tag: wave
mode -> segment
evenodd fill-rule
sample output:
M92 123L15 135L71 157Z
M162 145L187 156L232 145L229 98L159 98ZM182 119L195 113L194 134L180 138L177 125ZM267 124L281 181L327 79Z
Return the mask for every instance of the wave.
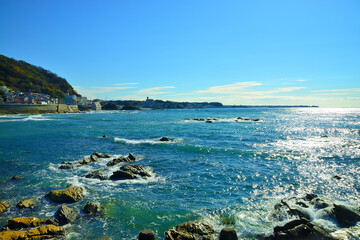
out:
M181 138L168 141L159 141L159 138L154 139L150 139L134 140L124 138L114 137L114 141L116 142L120 142L122 143L134 145L143 144L152 144L150 145L159 144L169 144L178 143L184 141Z
M24 115L19 115L13 116L15 115L9 115L5 116L1 116L0 118L0 122L18 122L35 121L43 121L54 120L52 119L47 118L42 115L30 115L32 116Z

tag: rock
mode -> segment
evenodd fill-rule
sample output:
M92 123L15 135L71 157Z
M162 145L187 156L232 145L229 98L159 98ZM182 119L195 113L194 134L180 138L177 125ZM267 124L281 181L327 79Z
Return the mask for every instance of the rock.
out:
M320 209L321 209L325 208L329 206L330 205L321 199L317 197L317 198L312 199L310 202L311 204L315 206L315 208Z
M97 240L111 240L113 239L107 236L103 236L105 237L101 237Z
M59 221L59 223L61 226L69 223L74 223L78 215L74 210L70 208L65 205L62 205L57 211L55 214L55 218Z
M4 227L6 228L4 229L12 230L16 230L26 228L31 228L38 227L44 225L50 225L48 224L55 225L59 225L58 221L56 219L52 218L45 219L41 219L34 217L19 217L17 218L13 218L8 220L8 225Z
M132 173L132 174L136 174L141 176L142 177L148 177L152 176L140 165L136 164L127 164L129 165L125 165L120 168L121 170Z
M130 152L127 158L131 160L132 161L136 161L136 156L131 153Z
M336 175L332 177L337 180L341 180L342 178L340 176Z
M260 119L253 119L252 121L256 122L260 121Z
M112 160L106 164L108 167L116 165L120 163L128 162L132 162L134 160L132 160L128 157L120 156L122 157L117 158Z
M23 179L19 176L16 175L14 176L9 180L18 180Z
M346 228L351 227L356 225L359 220L360 222L360 215L358 211L349 209L349 208L342 205L338 205L334 204L334 206L331 211L331 214L335 219L338 223L340 227Z
M0 214L6 210L6 208L7 208L11 205L0 201Z
M163 142L167 141L171 141L166 137L162 137L158 140Z
M26 230L12 231L14 230L0 232L0 239L10 239L14 240L16 239L20 240L25 239L23 240L42 239L53 239L59 237L63 237L65 233L65 231L62 227L53 225L46 225L35 228Z
M70 162L62 162L60 167L58 168L63 169L72 169L78 167L79 165L78 163Z
M32 209L36 207L37 203L37 201L33 198L31 199L27 199L19 202L17 205L18 208L28 208Z
M51 201L61 203L72 203L77 202L83 199L84 197L83 192L83 188L76 186L70 186L65 189L57 190L53 190L51 191L46 195Z
M305 199L305 200L310 201L315 198L318 197L316 194L306 194Z
M84 205L83 210L85 214L94 215L101 213L102 211L100 204L101 203L87 202L85 206Z
M84 175L83 176L87 178L98 179L102 180L106 180L107 179L103 174L103 173L98 170L96 171L95 171L88 173Z
M91 155L93 155L99 158L110 158L110 155L102 153L95 152Z
M212 225L205 221L193 221L191 222L187 222L177 226L165 232L165 239L168 240L196 240L200 239L207 240L214 240L214 229Z
M92 161L90 158L85 158L81 161L79 161L79 164L82 165L87 165L93 162Z
M204 121L207 123L213 123L213 121L209 120Z
M312 224L309 220L305 219L297 219L288 223L283 226L274 228L274 234L264 239L269 240L301 240L305 239L314 240L320 239L325 240L335 240L329 233L322 228L318 226Z
M102 138L107 138L107 136L105 135L103 135Z
M93 153L90 157L91 162L95 162L99 161L99 159L97 155L97 153Z
M295 216L301 218L310 219L310 217L308 213L304 210L302 208L296 207L292 207L284 200L283 199L280 203L275 205L274 208L279 212L281 212L283 210L287 212L290 216Z
M220 233L220 235L219 240L238 240L237 234L234 228L223 228Z
M112 180L122 180L137 179L137 178L133 173L125 171L120 170L113 172L113 173L110 177L109 179Z
M156 237L154 231L153 231L150 229L145 229L143 230L139 233L139 235L138 240L156 240Z

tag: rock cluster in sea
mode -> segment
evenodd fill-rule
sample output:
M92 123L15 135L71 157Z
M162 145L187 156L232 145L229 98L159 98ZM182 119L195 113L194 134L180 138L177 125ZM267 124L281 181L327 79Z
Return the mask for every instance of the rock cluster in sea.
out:
M222 119L214 118L187 118L184 120L192 121L196 121L200 122L211 123L219 121L223 120ZM259 119L252 119L241 117L235 117L237 118L233 118L232 121L237 122L248 122L246 121L253 122L257 122L261 120Z

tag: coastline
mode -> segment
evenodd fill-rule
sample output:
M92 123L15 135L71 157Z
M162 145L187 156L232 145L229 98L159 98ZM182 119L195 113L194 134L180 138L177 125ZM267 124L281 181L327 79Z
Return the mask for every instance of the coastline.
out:
M35 105L17 104L0 104L0 115L19 114L35 114L56 113L75 113L79 112L78 107L76 106L72 106L64 104L39 105L33 104Z

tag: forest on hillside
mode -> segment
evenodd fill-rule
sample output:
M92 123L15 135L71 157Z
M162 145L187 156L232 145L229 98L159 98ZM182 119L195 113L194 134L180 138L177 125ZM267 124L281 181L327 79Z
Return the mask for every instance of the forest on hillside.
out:
M19 61L12 58L7 57L3 55L0 55L0 86L6 86L16 91L23 92L31 92L38 93L47 94L55 98L64 99L67 91L71 94L74 94L80 96L66 80L66 79L60 77L50 71L38 66L35 66L24 61L20 60Z

